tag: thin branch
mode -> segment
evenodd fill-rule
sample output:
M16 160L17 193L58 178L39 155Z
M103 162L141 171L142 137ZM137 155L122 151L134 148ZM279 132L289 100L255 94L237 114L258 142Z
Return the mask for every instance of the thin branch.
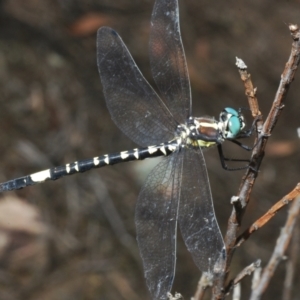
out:
M203 272L201 277L198 283L197 289L196 292L194 296L191 300L202 300L204 296L207 289L213 285L212 277L207 273L205 272Z
M241 298L241 285L242 284L238 283L235 285L234 286L232 298L232 300L240 300Z
M299 227L299 218L298 221L296 225L295 226L294 233L291 241L291 245L289 249L288 258L289 258L286 264L286 274L283 287L283 294L282 299L287 300L293 299L292 298L292 293L293 283L295 272L295 270L297 266L297 262L299 255L300 232Z
M283 74L282 73L280 84L278 89L270 112L264 124L263 133L266 137L270 135L276 123L281 112L284 107L284 102L287 93L289 89L290 85L294 79L296 71L298 67L300 59L299 50L300 40L299 42L300 34L299 25L293 25L289 25L290 32L294 42L293 41L292 48L290 57L286 65Z
M261 262L260 258L253 263L243 269L236 277L233 282L233 285L235 285L239 282L245 277L251 275L256 269L260 267L261 263Z
M251 275L257 268L260 268L261 262L261 260L259 259L257 260L248 266L243 269L228 285L225 290L226 294L230 292L237 284L241 282L241 280L247 276Z
M294 189L275 204L261 217L257 220L238 237L236 247L238 247L245 241L249 238L251 234L261 228L275 216L277 212L287 205L297 197L300 195L300 183L298 183Z
M234 247L237 236L237 234L245 208L249 200L249 197L253 187L261 161L264 155L264 150L268 139L273 129L281 111L289 87L289 83L293 81L296 69L299 63L300 51L300 45L299 38L297 38L300 34L298 26L290 26L290 31L294 39L290 56L288 61L285 66L277 92L270 112L263 126L262 132L259 132L258 144L254 149L251 159L251 168L248 169L239 190L238 197L240 204L240 209L236 210L237 205L235 205L229 220L228 230L226 236L226 244L230 258L230 253ZM297 28L297 33L295 29L295 28Z
M259 283L261 275L262 268L260 267L259 267L255 269L253 275L251 287L251 290L254 290L256 288Z
M253 150L250 163L250 166L242 180L237 197L238 201L236 201L230 217L228 221L228 226L225 238L225 242L227 253L226 264L226 268L223 274L218 279L214 287L213 292L215 299L222 299L225 297L223 288L229 272L229 267L235 247L242 218L249 200L251 192L257 176L262 160L264 156L264 152L268 139L272 132L280 114L280 113L284 106L284 101L286 97L290 84L293 80L299 63L300 55L300 43L299 39L300 35L300 31L298 25L290 25L289 29L293 40L291 52L289 59L285 66L278 89L269 114L263 126L258 126L258 137L256 146Z
M250 300L259 300L266 289L279 263L284 257L287 248L290 242L295 224L300 212L300 197L297 197L296 202L295 200L290 208L287 220L285 225L281 232L279 237L270 260L269 260L268 264L263 271L262 275L258 284L254 290L253 290L251 295Z
M257 88L254 88L253 85L250 74L248 74L246 65L241 59L236 57L236 64L245 88L245 94L247 97L250 109L252 113L253 118L256 118L262 115L259 109L258 101L256 96Z

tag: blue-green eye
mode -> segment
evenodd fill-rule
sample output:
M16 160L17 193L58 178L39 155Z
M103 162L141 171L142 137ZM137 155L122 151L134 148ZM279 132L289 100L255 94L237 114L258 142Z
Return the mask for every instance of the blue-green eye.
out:
M227 113L237 117L239 117L239 113L234 109L229 107L225 107L227 108L224 108L224 111L228 112Z
M232 115L229 120L228 123L228 130L230 131L231 135L231 137L233 137L237 136L241 129L241 124L240 120L238 116Z
M224 138L232 139L236 138L243 128L245 124L244 123L242 115L236 110L232 108L228 107L227 107L221 112L220 117L220 123L222 128L222 133Z

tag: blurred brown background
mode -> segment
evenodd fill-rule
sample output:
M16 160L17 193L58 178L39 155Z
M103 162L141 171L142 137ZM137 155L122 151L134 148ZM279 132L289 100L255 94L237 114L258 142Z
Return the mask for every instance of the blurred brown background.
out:
M113 125L106 108L96 64L96 29L104 25L110 26L119 32L146 78L152 83L148 58L148 38L150 17L154 1L146 0L1 0L0 8L0 182L58 165L111 152L121 151L136 146ZM109 167L1 195L0 208L0 300L27 299L53 300L58 299L150 299L143 277L142 267L135 240L134 214L135 204L142 182L157 161L150 160ZM181 26L192 86L194 116L209 115L217 117L224 106L247 107L247 102L235 63L236 55L244 60L256 86L261 110L266 117L273 100L284 65L290 53L291 43L287 23L300 23L300 1L274 1L268 0L230 1L180 0ZM298 74L291 87L285 107L269 144L244 222L243 229L248 226L295 186L300 177L300 159L297 129L300 125L300 83ZM231 209L230 197L236 194L243 172L226 172L221 167L216 149L205 152L217 216L224 234ZM286 216L286 209L278 214L272 221L237 250L232 265L232 276L259 257L266 265ZM177 268L174 290L183 294L187 300L194 294L200 274L179 237ZM282 262L264 299L282 299L282 287L286 265ZM232 156L248 155L231 145L225 145L225 152ZM242 284L243 299L247 298L251 282L247 277ZM299 299L299 285L295 285L293 299ZM293 282L300 282L299 271Z

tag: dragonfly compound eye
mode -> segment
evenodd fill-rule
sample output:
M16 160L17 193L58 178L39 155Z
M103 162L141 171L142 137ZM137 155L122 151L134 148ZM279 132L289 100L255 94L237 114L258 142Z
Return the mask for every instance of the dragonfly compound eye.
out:
M235 138L236 138L244 126L243 118L239 113L239 112L232 108L228 107L224 109L220 115L220 120L224 125L223 133L225 137L230 139Z
M230 138L235 138L239 133L241 129L241 122L239 117L233 115L229 118L227 127L228 133L227 137Z

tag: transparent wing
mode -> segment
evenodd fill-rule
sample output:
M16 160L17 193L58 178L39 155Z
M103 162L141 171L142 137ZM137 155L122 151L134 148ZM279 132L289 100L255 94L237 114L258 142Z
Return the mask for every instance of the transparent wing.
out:
M150 53L150 60L153 77L162 95L164 102L178 123L184 123L191 114L191 97L190 84L185 55L180 33L178 0L161 0L155 2L151 20L150 43L149 47Z
M174 119L164 104L143 76L134 61L125 45L120 37L113 29L107 27L103 27L98 30L97 37L97 62L108 110L109 110L113 120L116 124L128 137L141 146L146 146L159 143L170 140L174 137L174 133L177 125Z
M218 271L218 268L222 268L221 263L225 255L225 246L216 218L213 205L209 181L203 155L200 148L195 149L193 148L184 152L184 157L183 161L179 213L178 222L183 238L188 249L191 253L196 264L201 271L213 273Z
M177 221L181 167L181 160L182 154L177 152L167 157L155 167L149 175L140 193L136 208L136 221L137 239L141 255L143 262L145 278L153 299L167 299L167 292L170 292L174 277L176 258L176 243Z

